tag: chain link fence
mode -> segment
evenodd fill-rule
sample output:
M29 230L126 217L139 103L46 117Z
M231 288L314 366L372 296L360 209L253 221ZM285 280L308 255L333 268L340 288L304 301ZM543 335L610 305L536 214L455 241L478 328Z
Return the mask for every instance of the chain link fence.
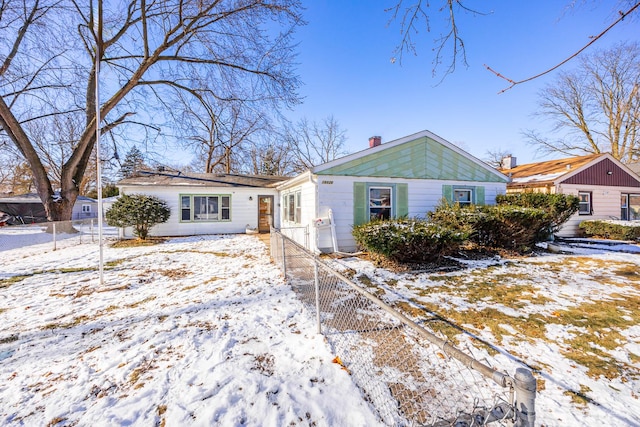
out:
M271 256L282 269L291 286L317 322L318 332L324 334L336 356L335 362L348 372L386 425L395 426L501 426L534 427L536 380L528 369L518 368L512 377L479 361L453 346L442 337L414 322L331 268L306 249L277 231L271 230Z
M46 248L56 250L69 246L97 242L98 240L98 223L96 218L80 220L13 225L5 225L0 227L0 252L27 247L35 245L45 245ZM114 227L109 227L103 224L103 237L118 237L118 229Z

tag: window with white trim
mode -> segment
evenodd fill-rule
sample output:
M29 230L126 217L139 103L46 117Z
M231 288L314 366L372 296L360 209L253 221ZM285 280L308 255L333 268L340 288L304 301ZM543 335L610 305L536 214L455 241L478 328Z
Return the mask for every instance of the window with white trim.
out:
M578 192L579 202L579 215L592 215L592 192Z
M283 209L283 218L287 221L292 223L301 224L301 191L297 190L283 195L282 205Z
M83 204L82 207L82 212L85 213L90 213L91 211L91 205L87 204Z
M393 207L392 187L373 187L369 187L369 219L372 220L390 219Z
M473 202L473 190L469 188L453 188L453 202L458 204L461 206L470 206Z
M231 220L231 212L230 195L180 195L181 222L204 222L227 221Z

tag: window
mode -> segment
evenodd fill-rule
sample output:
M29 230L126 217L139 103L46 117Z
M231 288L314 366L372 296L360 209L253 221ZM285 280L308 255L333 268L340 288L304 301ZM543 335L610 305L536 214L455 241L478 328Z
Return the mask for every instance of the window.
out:
M90 213L91 211L91 205L87 204L83 204L82 207L82 212L85 213Z
M283 218L287 221L299 224L301 223L301 192L302 191L299 190L289 193L283 195L283 200L282 204L283 208Z
M640 194L621 194L621 220L640 220Z
M180 195L181 217L181 221L186 222L197 222L226 221L230 220L230 195Z
M472 203L472 197L473 193L472 189L462 188L454 188L453 193L453 203L457 203L461 206L470 206Z
M392 207L392 187L369 187L369 220L384 219L388 219L391 217Z
M579 215L592 215L592 209L591 192L578 192L579 202Z

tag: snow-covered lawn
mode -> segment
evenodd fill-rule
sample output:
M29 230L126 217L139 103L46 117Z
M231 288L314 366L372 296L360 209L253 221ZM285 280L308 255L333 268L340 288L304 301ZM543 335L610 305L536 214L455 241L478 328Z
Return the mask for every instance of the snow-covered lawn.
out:
M186 425L219 426L375 426L381 424L344 369L332 362L333 354L275 265L271 263L264 245L253 235L176 238L155 246L120 248L105 246L105 284L99 285L97 268L98 244L77 244L76 239L63 239L54 252L50 243L0 251L0 425L49 426L181 426ZM522 361L535 368L540 390L536 402L537 426L640 426L640 255L580 249L579 255L554 255L484 262L470 261L465 269L449 273L393 273L356 258L328 261L353 273L354 280L368 280L367 287L411 316L440 314L496 348L478 348L511 375Z
M0 425L49 426L218 426L277 426L300 425L333 426L374 426L380 423L345 371L332 361L333 355L278 270L270 261L263 243L252 235L177 238L155 246L120 248L104 247L105 281L101 287L97 271L99 249L97 244L71 244L53 252L51 243L1 251L0 292Z
M466 268L448 273L394 273L356 257L330 261L334 266L353 276L353 280L360 283L385 301L418 320L422 320L440 316L468 331L479 350L484 350L492 365L512 375L517 366L525 365L534 369L539 391L536 402L536 422L542 426L640 426L640 256L635 245L605 246L627 253L603 251L599 245L585 245L581 247L561 247L572 254L542 254L532 257L471 261L465 261ZM453 341L469 342L469 337L459 335L459 330L441 321L441 330ZM437 330L438 322L429 321L430 325Z

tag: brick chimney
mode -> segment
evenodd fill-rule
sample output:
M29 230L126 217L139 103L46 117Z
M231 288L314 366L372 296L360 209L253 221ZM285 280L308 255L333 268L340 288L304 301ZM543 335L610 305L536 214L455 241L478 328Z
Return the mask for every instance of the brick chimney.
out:
M372 148L381 145L381 136L373 136L369 138L369 147Z

